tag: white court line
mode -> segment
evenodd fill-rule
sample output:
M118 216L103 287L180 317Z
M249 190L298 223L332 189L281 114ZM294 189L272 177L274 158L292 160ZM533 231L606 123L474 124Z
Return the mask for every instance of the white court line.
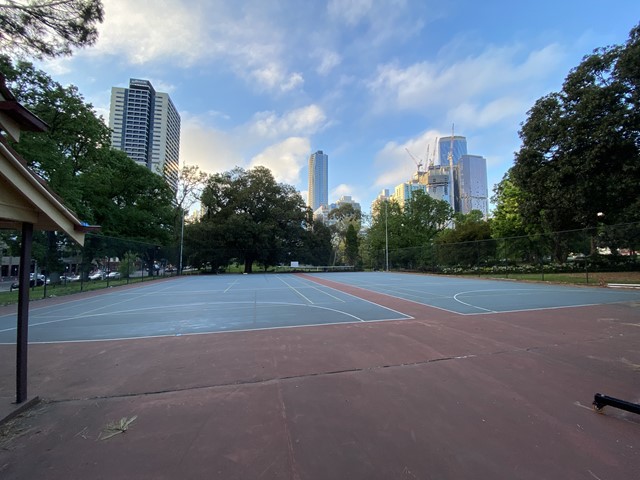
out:
M266 331L280 329L287 329L344 325L352 324L356 322L331 322L329 323L279 326L229 330L221 330L206 332L198 332L152 335L132 337L106 338L102 339L76 340L45 341L41 342L30 340L30 344L47 344L70 343L82 343L101 342L125 340L137 340L159 338L204 335L213 335L229 333L238 333L258 331ZM413 317L404 318L371 320L362 321L362 323L378 323L390 321L403 321L409 319L413 319ZM0 345L14 345L15 341L10 343L0 343ZM304 306L314 308L310 305L302 305Z
M496 311L477 306L466 302L461 301L463 300L458 299L458 295L462 295L472 293L476 293L486 291L494 291L492 290L475 290L473 291L469 291L456 293L452 298L457 302L464 305L480 310L482 310L488 313L496 313Z
M344 315L352 318L359 322L370 322L400 320L405 318L396 319L364 320L348 312L323 306L300 303L280 302L259 302L257 306L293 306L331 311L340 315ZM81 318L86 318L139 313L143 311L156 310L160 309L166 311L167 307L155 306L150 307L144 307L136 309L124 310L87 315ZM204 302L196 304L191 303L182 305L175 305L171 308L176 308L194 306L230 305L237 309L237 304L245 304L249 308L255 306L254 302ZM80 317L69 317L54 320L34 323L28 326L33 327L68 321L76 320ZM175 336L175 333L170 335L156 335L136 337L126 337L120 339L151 338L167 336ZM313 325L343 324L346 322L333 322L331 323L322 323ZM0 333L16 330L17 326L8 329L0 330ZM49 343L72 342L63 340L52 342L32 342L35 343ZM274 328L286 328L290 326L272 327L266 327L263 329ZM254 329L235 330L238 331L250 331ZM175 323L176 319L172 321L162 323ZM80 341L96 341L94 340L77 340ZM217 333L215 332L200 332L203 333ZM7 344L0 342L0 345ZM311 326L309 325L299 325L302 326Z
M326 295L334 299L343 303L346 303L346 301L320 289L315 285L319 285L320 284L316 284L312 285L306 285L301 288L314 289L325 295ZM323 287L328 288L330 287L327 287L323 285Z
M225 289L223 293L227 293L229 289L231 289L234 285L238 283L238 280L236 280L230 284L229 285L227 288L228 289Z
M285 281L278 275L276 277L291 289L311 304L313 305L314 303L295 288Z
M341 294L346 295L371 304L376 306L393 312L403 316L407 319L415 319L415 317L388 307L363 298L337 289L320 283L320 285L338 292ZM399 297L395 297L392 295L388 295L389 297L405 300ZM308 282L315 283L311 280L304 278L302 279ZM408 301L419 304L424 306L425 305L411 300L407 300ZM378 321L376 320L367 320L367 322L374 321ZM371 291L374 293L381 293L379 292ZM341 283L340 281L335 283Z

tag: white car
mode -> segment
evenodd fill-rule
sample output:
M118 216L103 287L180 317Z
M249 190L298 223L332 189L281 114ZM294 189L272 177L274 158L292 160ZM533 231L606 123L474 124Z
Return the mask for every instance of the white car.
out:
M104 278L103 275L102 271L99 270L90 274L89 273L88 279L91 280L101 280Z
M106 278L111 279L120 279L121 276L119 272L115 271L113 271L108 273Z

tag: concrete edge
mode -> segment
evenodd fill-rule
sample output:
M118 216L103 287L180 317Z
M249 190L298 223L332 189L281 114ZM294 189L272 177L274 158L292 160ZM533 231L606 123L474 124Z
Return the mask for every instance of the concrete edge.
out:
M26 411L40 403L40 399L39 396L36 396L21 404L3 418L0 418L0 426L15 418Z

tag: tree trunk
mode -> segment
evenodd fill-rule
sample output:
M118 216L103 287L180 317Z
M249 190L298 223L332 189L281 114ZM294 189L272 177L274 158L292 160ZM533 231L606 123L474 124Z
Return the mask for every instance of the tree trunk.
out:
M248 258L245 258L244 273L250 274L252 271L253 260L254 259L246 257Z

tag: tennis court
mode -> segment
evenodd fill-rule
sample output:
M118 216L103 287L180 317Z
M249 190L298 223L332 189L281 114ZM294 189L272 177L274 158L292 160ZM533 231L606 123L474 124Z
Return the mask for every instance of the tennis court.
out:
M640 420L637 415L608 407L601 416L590 407L596 392L640 403L640 295L638 291L376 272L364 273L233 275L186 277L32 303L30 316L29 391L48 401L20 425L19 435L0 451L0 475L4 478L92 478L431 479L476 478L509 479L567 478L620 480L634 478L640 470ZM7 402L14 383L15 313L0 313L0 399ZM106 423L136 417L128 431L102 442Z
M392 299L400 299L452 313L464 315L500 313L640 301L640 290L621 290L532 284L512 282L376 272L366 273L229 275L185 277L128 290L114 289L102 295L76 300L71 297L56 305L41 307L36 302L31 307L29 339L31 343L102 340L182 335L333 324L411 319L412 312L382 305ZM15 344L15 316L9 315L0 316L0 343ZM347 287L358 287L362 292L348 293ZM384 295L377 300L372 294Z

